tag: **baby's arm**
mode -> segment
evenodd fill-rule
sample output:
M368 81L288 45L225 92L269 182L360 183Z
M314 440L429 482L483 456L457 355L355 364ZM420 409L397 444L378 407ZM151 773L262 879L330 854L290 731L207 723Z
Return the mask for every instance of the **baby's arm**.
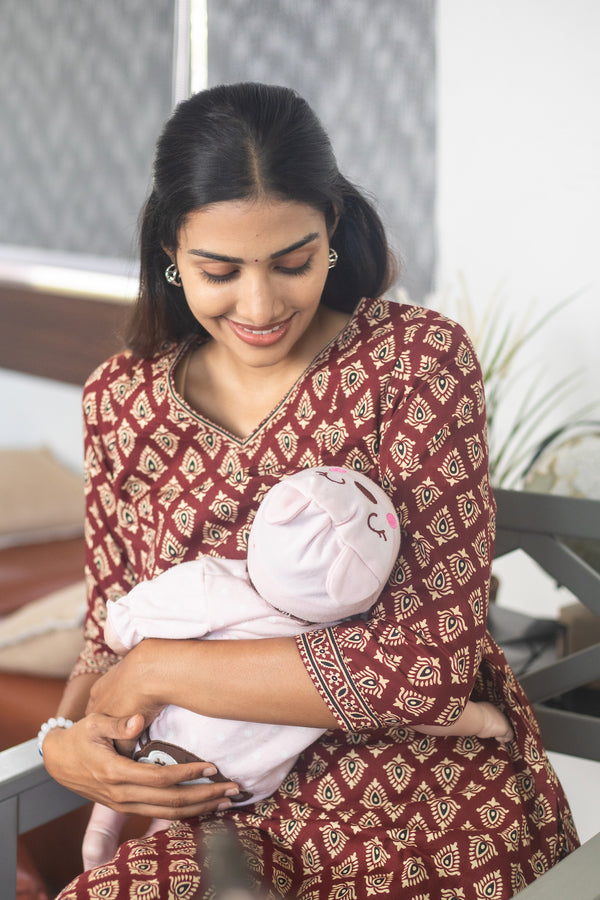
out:
M435 736L471 736L481 738L494 738L501 743L507 743L515 737L508 718L497 707L486 701L476 702L468 701L459 719L450 726L419 725L414 727L416 731L425 734Z
M203 557L197 560L182 563L169 569L152 580L140 582L126 595L107 605L107 618L104 629L105 641L116 653L123 654L145 638L198 639L211 632L244 618L245 610L249 619L257 616L257 603L262 613L267 607L249 583L245 561Z

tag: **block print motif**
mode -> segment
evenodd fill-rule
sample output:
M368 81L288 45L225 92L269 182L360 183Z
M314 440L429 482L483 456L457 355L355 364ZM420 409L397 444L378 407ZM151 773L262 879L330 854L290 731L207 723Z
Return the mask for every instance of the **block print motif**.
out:
M63 892L62 898L98 896L212 896L202 849L212 830L226 824L239 841L251 873L281 896L318 900L401 896L407 900L510 897L578 843L568 806L541 745L535 719L509 667L485 631L490 560L493 552L494 509L487 471L482 379L471 345L461 328L428 309L364 300L347 327L319 357L258 430L243 442L192 412L174 392L173 373L187 347L168 347L155 361L140 361L122 353L95 371L85 390L87 527L90 596L86 647L76 671L104 671L114 659L102 640L105 602L126 592L131 584L200 553L244 558L249 524L266 490L285 474L320 463L352 466L378 480L396 503L403 532L401 555L386 590L368 618L302 636L297 643L309 675L341 725L307 750L277 792L268 800L199 822L180 823L148 840L126 843L110 866L88 873ZM416 734L410 726L424 718L443 723L455 719L469 695L503 704L514 724L516 740L507 746L472 738L440 739Z

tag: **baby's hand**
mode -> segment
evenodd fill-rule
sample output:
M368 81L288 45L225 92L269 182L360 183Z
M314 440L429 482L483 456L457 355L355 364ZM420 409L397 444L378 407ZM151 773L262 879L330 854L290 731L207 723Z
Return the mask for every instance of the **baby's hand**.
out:
M486 701L481 701L476 704L479 713L481 717L481 727L477 732L476 736L480 738L495 738L501 743L506 743L511 741L514 737L514 732L507 717L494 705Z
M128 651L130 649L122 644L112 626L110 619L106 619L104 627L104 638L105 642L113 651L119 655L125 655Z

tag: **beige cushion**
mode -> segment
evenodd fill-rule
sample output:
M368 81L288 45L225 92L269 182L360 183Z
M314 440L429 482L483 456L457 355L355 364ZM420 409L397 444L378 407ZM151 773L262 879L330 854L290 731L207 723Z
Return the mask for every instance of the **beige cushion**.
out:
M83 533L84 505L83 478L57 461L47 448L33 449L0 449L0 548L22 544L72 537Z
M66 588L53 592L45 597L30 603L0 620L0 670L54 677L66 677L70 672L83 646L82 626L86 607L85 584L83 580Z

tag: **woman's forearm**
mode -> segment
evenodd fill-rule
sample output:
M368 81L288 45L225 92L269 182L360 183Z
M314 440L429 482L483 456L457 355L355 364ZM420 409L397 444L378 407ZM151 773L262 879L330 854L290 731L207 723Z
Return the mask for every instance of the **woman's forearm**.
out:
M136 681L134 694L138 689L155 703L181 706L211 717L323 728L337 728L338 724L308 675L293 638L225 641L176 641L147 639L131 651L126 660L135 664L127 667Z
M77 676L67 683L57 710L57 715L77 721L85 715L86 708L92 686L101 676L97 674L90 673Z

